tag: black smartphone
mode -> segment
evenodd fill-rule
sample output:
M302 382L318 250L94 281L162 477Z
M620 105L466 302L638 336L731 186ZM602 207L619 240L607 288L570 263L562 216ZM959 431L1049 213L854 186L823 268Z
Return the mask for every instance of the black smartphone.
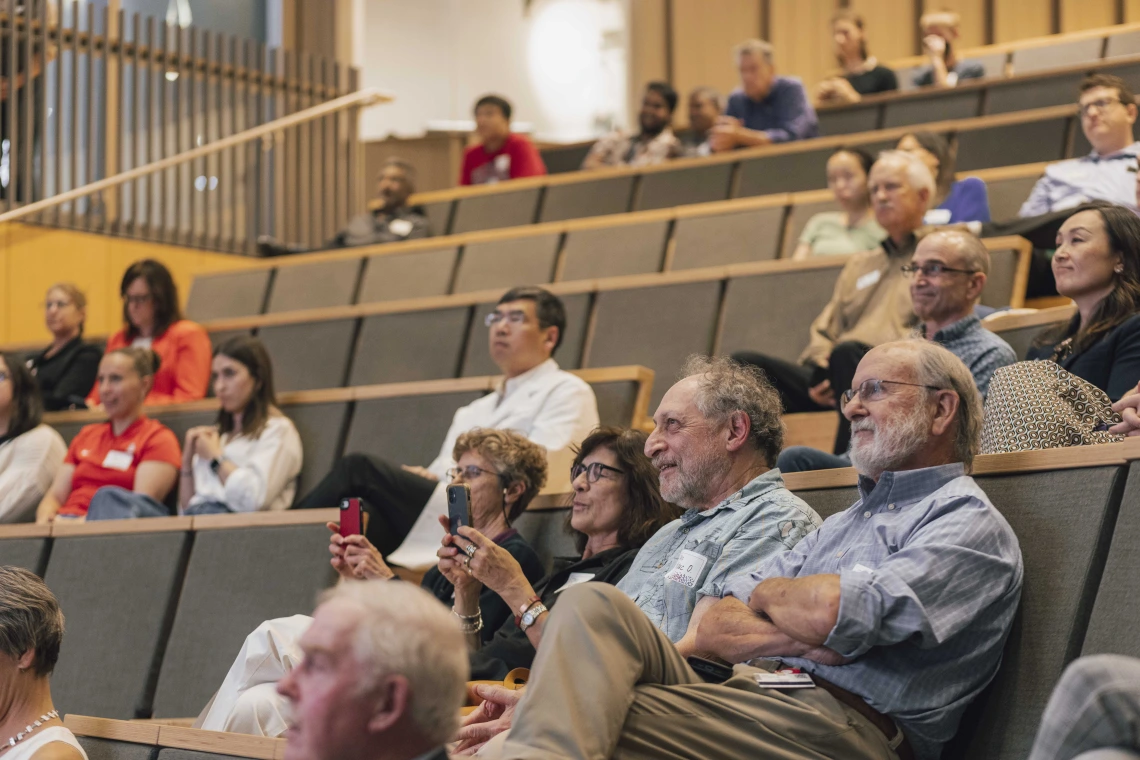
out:
M452 535L458 535L458 527L471 525L471 513L470 508L471 496L469 487L465 484L447 485L447 495L449 522L449 530Z
M688 656L687 660L689 664L698 675L705 681L709 683L718 684L725 682L733 676L733 670L731 666L696 656Z

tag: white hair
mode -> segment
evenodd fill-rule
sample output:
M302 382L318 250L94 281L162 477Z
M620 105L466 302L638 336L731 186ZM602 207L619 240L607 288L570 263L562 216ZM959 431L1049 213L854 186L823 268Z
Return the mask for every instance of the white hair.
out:
M929 168L916 156L907 152L893 149L880 152L875 164L885 161L892 161L904 164L905 171L908 183L915 191L925 188L928 192L928 203L933 200L936 192L936 182Z
M468 650L457 621L435 597L412 583L379 581L345 581L321 595L321 603L347 603L361 612L354 641L354 652L361 671L360 692L368 691L387 675L399 674L408 680L410 694L408 712L410 718L426 739L436 746L453 739L458 729L459 711L466 699L466 683L469 673Z
M770 64L774 63L774 47L768 42L758 39L749 39L735 46L733 50L733 55L734 59L738 64L741 57L745 55L751 55L758 58L761 58Z

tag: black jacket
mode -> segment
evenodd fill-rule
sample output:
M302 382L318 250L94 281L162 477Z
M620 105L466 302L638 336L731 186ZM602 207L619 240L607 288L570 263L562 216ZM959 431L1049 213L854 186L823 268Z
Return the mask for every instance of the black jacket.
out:
M1070 355L1059 363L1061 367L1105 391L1112 401L1118 400L1140 382L1140 315L1134 315L1105 334L1094 344L1081 353ZM1051 359L1056 346L1031 347L1027 354L1029 360ZM1074 318L1067 335L1075 334L1077 322Z
M73 408L86 409L85 399L94 386L103 351L101 347L83 342L81 338L77 337L65 345L63 349L51 358L46 358L47 349L30 357L27 362L40 387L46 412Z

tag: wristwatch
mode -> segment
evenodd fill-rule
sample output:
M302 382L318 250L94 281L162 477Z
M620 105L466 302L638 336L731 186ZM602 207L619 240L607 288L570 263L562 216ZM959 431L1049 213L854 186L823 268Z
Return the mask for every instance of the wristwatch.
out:
M548 608L540 601L533 602L523 613L519 625L520 630L524 632L535 623L540 615L548 611Z
M217 474L221 466L222 460L218 458L215 458L210 461L209 466L210 470L214 473Z

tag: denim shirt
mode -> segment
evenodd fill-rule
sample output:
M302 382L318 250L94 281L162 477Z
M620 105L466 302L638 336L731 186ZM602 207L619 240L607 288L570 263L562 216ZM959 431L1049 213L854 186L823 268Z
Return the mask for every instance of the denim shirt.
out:
M640 550L618 588L631 597L659 629L675 643L685 635L695 604L704 596L722 597L726 578L748 572L772 557L790 549L822 523L817 513L802 500L786 489L778 469L772 469L754 479L715 507L707 510L689 509L678 519L662 527Z

